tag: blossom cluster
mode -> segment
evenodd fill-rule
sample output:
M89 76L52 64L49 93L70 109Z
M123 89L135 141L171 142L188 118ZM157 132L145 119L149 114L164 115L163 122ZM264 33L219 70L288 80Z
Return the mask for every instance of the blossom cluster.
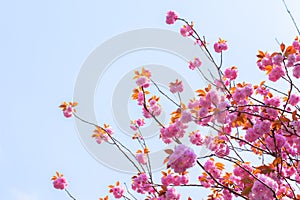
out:
M133 89L132 98L141 107L140 112L145 117L130 122L130 127L134 133L132 138L139 142L142 148L136 150L135 154L131 152L135 160L131 160L137 170L137 174L132 177L131 188L134 192L145 196L145 200L179 200L182 196L177 192L176 187L184 186L210 188L211 192L206 199L230 200L237 197L254 200L261 199L284 199L300 199L300 195L296 188L297 184L300 184L300 108L300 89L296 83L300 77L300 41L297 36L289 47L282 43L279 47L280 51L270 52L259 51L257 57L257 67L266 73L270 83L285 83L288 87L287 91L281 91L280 87L271 87L267 81L263 81L258 84L242 82L238 82L239 72L237 66L229 66L223 67L216 63L216 59L212 55L220 56L221 61L228 48L227 41L221 38L210 47L206 41L194 29L194 23L189 23L183 19L174 11L168 11L166 18L166 24L173 24L178 21L185 22L178 32L184 37L192 37L219 72L205 88L196 90L197 97L183 103L179 96L185 90L182 81L176 79L168 85L171 93L177 94L179 98L174 100L158 89L161 96L155 95L150 96L149 88L154 85L158 87L152 77L150 70L143 68L134 72L134 79L137 86ZM163 171L159 182L154 181L149 158L149 149L142 135L142 127L146 124L143 118L152 118L160 128L160 139L167 144L175 144L173 149L166 149L166 157L165 162L167 171ZM97 126L92 136L98 144L108 142L116 146L122 152L131 151L117 140L112 128L105 123L103 127ZM157 118L162 112L163 107L159 102L164 96L177 107L170 115L170 120L167 124L162 122ZM109 192L117 199L121 198L130 199L127 195L133 195L118 183L109 186ZM65 102L60 106L65 117L78 116L74 114L77 103ZM61 174L57 173L52 179L55 189L65 189L67 182ZM192 70L201 70L202 62L200 58L195 58L187 63L187 67ZM191 179L187 175L189 170L196 167L201 171L195 183L191 183ZM215 135L206 134L199 127L209 127L216 131ZM209 149L210 155L199 155L199 148ZM188 134L190 146L182 143L182 138ZM195 124L198 128L190 132L188 128L190 124ZM254 161L256 157L258 161Z

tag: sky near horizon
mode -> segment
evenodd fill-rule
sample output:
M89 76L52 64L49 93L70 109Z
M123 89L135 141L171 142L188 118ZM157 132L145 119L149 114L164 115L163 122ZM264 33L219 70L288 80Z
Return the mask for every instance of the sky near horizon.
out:
M211 44L220 37L228 40L229 50L224 55L224 66L236 65L239 69L239 80L251 82L259 82L264 79L263 72L259 71L256 65L256 54L259 49L265 51L275 51L279 49L276 39L289 45L297 34L281 0L223 1L191 1L183 3L178 0L162 2L158 0L148 1L138 1L134 0L124 1L86 1L72 0L56 1L13 0L0 2L0 24L1 28L0 47L1 58L0 63L1 68L0 79L2 113L0 123L0 199L7 200L40 200L69 199L64 192L53 189L50 179L56 170L62 173L68 178L70 192L78 199L92 200L104 196L107 192L107 185L114 184L118 179L129 184L131 175L115 171L103 165L97 161L86 151L81 142L73 119L65 119L58 107L61 101L72 101L75 82L82 65L92 51L104 42L116 35L129 31L144 28L158 28L176 31L180 30L181 22L171 26L165 24L165 15L168 10L176 10L180 16L195 23L195 28ZM300 25L300 0L285 0L296 20ZM202 194L195 189L192 194L198 196ZM145 57L152 55L145 51ZM137 56L131 59L142 59ZM128 58L127 64L131 62Z

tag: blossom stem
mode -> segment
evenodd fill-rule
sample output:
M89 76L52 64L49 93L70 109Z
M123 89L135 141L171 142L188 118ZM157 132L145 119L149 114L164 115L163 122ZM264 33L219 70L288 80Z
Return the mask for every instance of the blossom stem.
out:
M132 164L139 172L141 171L131 158L129 158L129 156L122 150L120 146L121 146L125 149L134 157L135 157L133 153L126 147L109 133L106 130L106 129L100 126L98 126L98 125L85 120L78 116L77 114L73 113L76 118L83 122L100 128L107 133L107 134L113 142L113 144L117 146L117 147L121 152Z
M66 188L65 191L71 199L76 200Z
M134 198L135 200L139 200L138 199L134 197L134 195L130 192L129 191L126 183L124 182L125 187L128 194Z
M245 197L243 197L245 196L241 194L232 189L227 186L220 183L211 173L207 172L202 164L197 160L198 161L196 161L199 166L213 179L216 184L221 186L221 187L226 189L230 191L232 193L238 196L239 196L244 199L248 199Z
M178 107L181 108L181 105L177 103L173 100L167 95L162 91L161 90L155 82L151 79L150 78L151 81L160 93L163 95L174 104Z
M285 1L286 0L282 0L282 2L283 2L287 12L289 15L299 35L300 35L300 31L293 16L290 11Z

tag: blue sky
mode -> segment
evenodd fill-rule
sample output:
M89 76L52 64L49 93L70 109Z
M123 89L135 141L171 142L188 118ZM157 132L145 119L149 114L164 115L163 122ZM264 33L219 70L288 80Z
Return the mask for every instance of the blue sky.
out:
M292 41L297 34L289 17L285 10L281 0L223 1L191 1L182 3L182 1L138 1L134 0L124 1L73 1L69 0L59 1L19 1L0 1L0 17L1 35L0 39L1 67L0 80L2 113L0 123L0 189L1 199L10 200L39 200L68 199L64 193L53 189L50 180L55 171L59 171L65 174L69 181L69 190L79 199L97 199L105 194L107 190L106 186L113 183L121 177L121 182L129 181L126 177L132 176L113 171L102 165L91 157L82 145L77 133L74 120L64 118L57 107L63 100L72 100L75 81L82 64L94 49L108 39L123 32L141 28L155 27L177 31L181 25L169 26L165 24L165 13L170 9L175 10L186 19L195 21L195 28L212 43L220 37L228 40L229 50L225 55L224 66L237 65L240 70L240 80L251 81L259 81L263 79L263 75L257 68L255 64L257 50L279 50L275 38L286 43ZM300 2L296 0L286 0L297 21L300 22Z

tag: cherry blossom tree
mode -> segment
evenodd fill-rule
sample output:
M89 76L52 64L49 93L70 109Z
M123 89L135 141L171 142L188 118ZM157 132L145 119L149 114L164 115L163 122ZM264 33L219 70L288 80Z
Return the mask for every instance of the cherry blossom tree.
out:
M151 71L145 68L132 74L137 86L133 89L132 98L140 108L143 118L133 120L129 125L134 133L132 139L139 143L141 148L134 153L124 144L117 139L117 135L107 123L102 126L88 122L75 113L76 102L63 102L60 106L65 117L69 118L73 116L85 123L92 125L95 129L91 136L99 144L106 142L114 146L126 156L129 152L136 160L127 157L130 163L135 167L137 173L132 177L130 189L118 181L114 184L109 186L108 192L116 199L136 199L135 194L143 195L144 199L151 200L179 200L181 196L177 189L179 187L199 187L206 188L212 192L206 198L212 200L228 200L236 198L256 200L261 199L300 199L300 194L297 188L300 181L300 106L300 89L298 84L300 76L300 38L296 37L288 44L281 43L275 51L270 52L259 50L257 56L257 67L266 74L267 80L257 83L238 82L238 66L222 66L223 55L230 49L225 39L220 39L211 45L194 28L194 24L182 18L174 11L168 11L165 22L169 25L180 22L184 23L179 32L184 37L192 37L216 69L218 74L211 81L205 77L209 84L204 88L200 88L195 92L199 95L187 102L182 102L180 96L185 87L181 80L175 80L168 85L171 93L178 95L179 103L161 91L152 76ZM175 149L166 149L165 170L163 170L159 182L154 181L149 154L150 150L144 138L141 129L147 118L152 118L160 129L160 140L166 144L175 143ZM177 107L171 115L169 123L165 124L159 120L158 116L162 113L163 106L159 103L161 98L166 98ZM54 188L66 191L70 198L75 199L66 188L68 184L63 175L57 172L52 178ZM210 154L202 157L190 147L182 143L181 139L188 134L192 147L205 147L210 150ZM217 135L205 135L198 129L188 132L187 127L192 123L200 127L209 127L216 131ZM201 71L202 62L200 58L195 58L188 63L186 67L196 71ZM188 175L191 168L199 168L198 182L191 182ZM282 90L272 86L272 83L286 85L287 90ZM149 87L157 88L157 94L150 94ZM260 158L260 162L252 162L251 156ZM296 28L300 33L293 17L286 7ZM99 200L108 200L107 195ZM231 171L225 166L232 166Z

